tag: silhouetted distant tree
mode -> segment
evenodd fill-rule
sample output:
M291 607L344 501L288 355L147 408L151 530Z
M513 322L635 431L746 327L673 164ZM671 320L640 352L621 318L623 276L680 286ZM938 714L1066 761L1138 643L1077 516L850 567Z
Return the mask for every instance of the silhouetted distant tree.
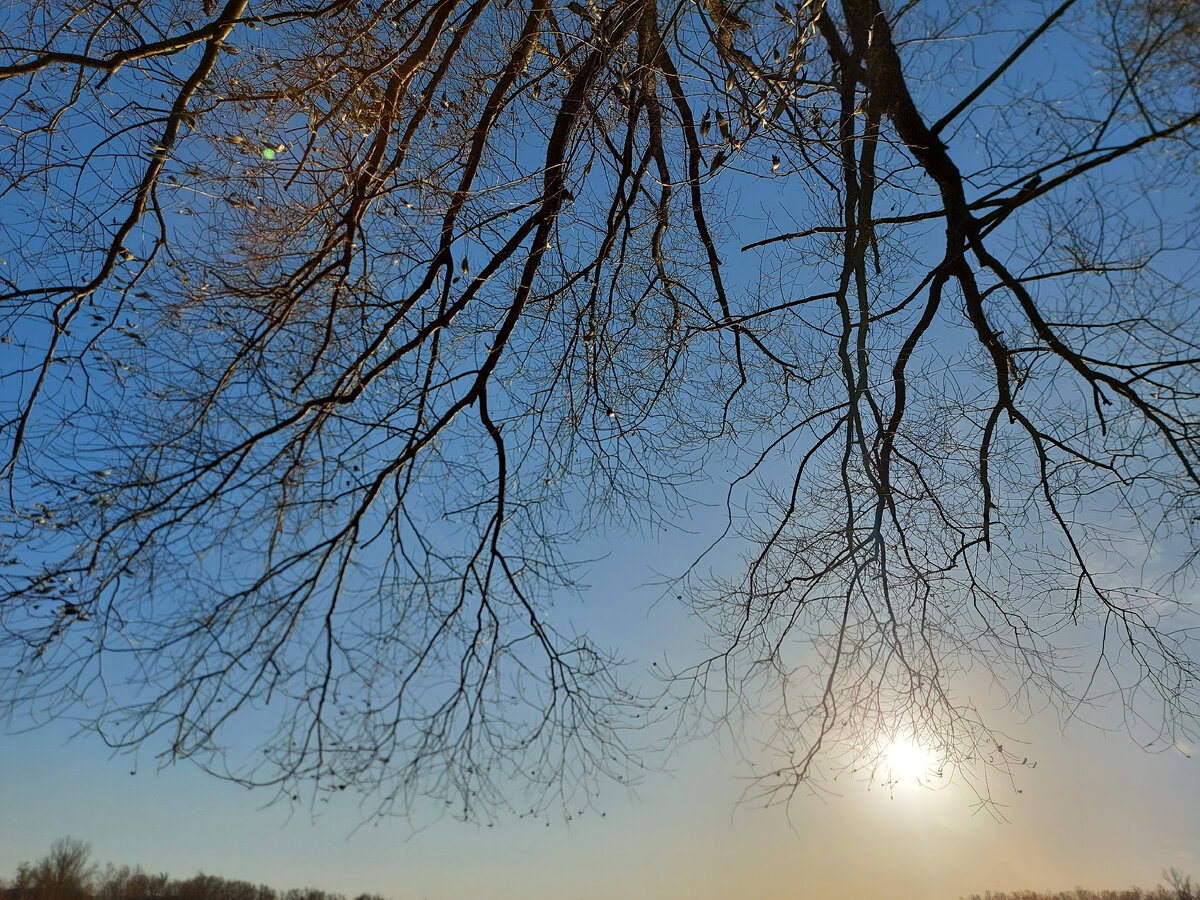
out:
M786 798L820 771L876 771L896 738L933 747L945 772L1024 762L962 693L959 675L985 665L1020 704L1045 698L1075 712L1097 697L1120 697L1134 726L1167 743L1193 727L1198 701L1193 596L1200 518L1200 326L1196 295L1200 5L1182 0L1066 0L1015 5L886 0L332 0L173 0L132 6L110 0L13 0L0 15L0 202L4 202L0 318L0 438L8 507L0 528L0 693L23 715L54 717L70 699L87 700L109 745L154 747L249 785L371 792L384 813L429 797L463 817L513 803L564 807L605 780L631 778L639 728L664 709L554 604L577 590L576 541L597 530L689 522L690 494L711 478L728 490L721 545L742 553L736 569L710 554L671 590L711 629L703 657L672 672L670 712L768 717L753 729L779 753L760 782L765 799Z
M110 864L95 877L95 900L164 900L170 896L168 889L169 876L165 873L154 875L147 874L140 867L132 868L128 866L117 867Z
M1148 890L1136 887L1116 890L1093 890L1078 888L1068 891L1053 892L1028 890L1009 892L986 891L983 895L974 894L964 900L1194 900L1196 894L1191 878L1172 868L1162 874L1167 883Z
M149 875L139 867L107 865L100 871L88 863L90 849L88 845L72 838L64 838L54 842L50 853L36 864L21 863L7 897L11 900L49 900L66 897L70 900L214 900L344 900L343 895L314 888L297 888L281 893L268 886L201 873L188 879L173 879L167 874ZM381 895L361 895L372 900L386 900ZM6 882L0 881L1 890Z
M20 900L91 900L93 893L91 881L94 869L90 862L90 845L71 837L64 837L54 841L48 854L36 863L20 865L12 887Z
M277 895L272 889L264 885L255 885L247 881L232 880L202 873L190 879L170 883L167 888L168 896L173 900L277 900ZM310 900L337 900L339 895L329 895L327 899L315 896Z
M1191 877L1172 867L1164 872L1163 876L1167 883L1167 888L1172 893L1171 900L1200 900L1200 886L1194 883Z
M288 890L283 896L281 900L345 900L344 896L340 894L331 894L316 888L296 888Z

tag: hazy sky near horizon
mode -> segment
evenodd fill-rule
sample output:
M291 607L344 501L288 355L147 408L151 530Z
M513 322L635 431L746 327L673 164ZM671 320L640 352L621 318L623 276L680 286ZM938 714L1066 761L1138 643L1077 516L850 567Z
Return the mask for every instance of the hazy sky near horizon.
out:
M826 797L798 795L787 809L739 804L751 767L715 737L685 743L633 790L611 784L591 810L569 823L501 814L492 828L443 817L415 833L411 822L398 818L362 823L371 810L348 792L329 805L271 805L272 793L247 790L208 776L186 762L158 772L152 755L113 757L95 737L68 738L73 728L66 721L25 733L0 734L0 877L10 878L19 862L37 860L57 837L71 835L92 844L94 858L186 878L200 871L280 887L314 886L348 895L371 891L398 900L611 900L758 898L949 900L990 889L1153 886L1168 866L1200 876L1200 762L1174 749L1147 753L1128 736L1075 721L1062 728L1054 710L1026 714L980 709L1038 765L1018 773L1018 790L997 783L994 796L1007 822L977 808L974 795L958 785L936 790L905 783L894 791L856 781L831 783ZM669 603L652 604L655 572L682 562L691 541L675 535L656 542L632 535L611 545L609 557L593 565L584 602L602 605L608 619L636 638L625 649L633 656L688 623ZM994 693L971 696L972 703L999 705L1002 698Z
M503 817L491 828L445 818L416 833L402 818L360 825L363 815L352 797L316 812L267 804L270 797L216 780L184 764L159 773L145 763L131 776L129 757L108 758L93 740L64 741L62 728L0 737L0 873L10 878L19 862L39 859L56 837L71 835L91 843L94 858L187 877L200 871L284 888L310 885L349 895L368 890L399 900L665 898L919 898L946 900L989 889L1153 886L1167 866L1200 874L1200 784L1196 761L1175 752L1146 754L1127 737L1074 723L1063 733L1038 716L1021 731L1039 765L1019 778L1020 795L998 790L1007 823L973 808L971 794L953 787L936 791L905 784L892 793L857 782L838 786L838 795L796 797L789 809L738 805L746 768L740 761L723 758L712 741L685 746L670 772L654 772L632 793L614 784L593 811L567 824Z

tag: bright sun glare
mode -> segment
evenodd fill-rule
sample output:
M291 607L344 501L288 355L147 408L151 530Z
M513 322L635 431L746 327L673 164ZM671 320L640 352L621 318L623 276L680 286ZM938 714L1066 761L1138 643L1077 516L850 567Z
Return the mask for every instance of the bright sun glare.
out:
M893 778L897 780L924 780L928 774L931 766L931 758L928 751L911 742L899 741L892 744L887 748L886 757Z

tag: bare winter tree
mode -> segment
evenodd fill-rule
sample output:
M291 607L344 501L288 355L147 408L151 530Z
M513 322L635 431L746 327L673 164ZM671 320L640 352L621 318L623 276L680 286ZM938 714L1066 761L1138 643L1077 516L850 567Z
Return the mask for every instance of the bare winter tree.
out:
M629 777L649 703L611 650L564 626L551 607L574 590L571 542L587 530L672 521L704 478L727 478L726 544L744 552L740 571L714 571L704 551L677 591L711 627L708 651L668 687L703 716L769 716L781 755L759 782L768 798L786 797L825 769L873 768L897 738L934 748L947 769L1020 764L971 706L958 677L979 664L1005 678L1014 702L1046 697L1069 709L1116 695L1136 729L1170 740L1195 720L1197 694L1193 596L1200 500L1200 319L1196 296L1200 11L1182 0L1066 0L1060 3L843 2L334 2L322 4L19 0L2 13L3 463L7 492L0 602L1 690L23 717L82 710L115 747L149 746L249 784L371 791L385 812L434 796L462 815L485 814L525 791L536 810L591 793L599 779Z
M90 845L73 838L61 838L54 841L47 855L34 864L23 863L18 869L10 895L20 900L89 900L93 895L93 877L95 868L89 861L91 850Z

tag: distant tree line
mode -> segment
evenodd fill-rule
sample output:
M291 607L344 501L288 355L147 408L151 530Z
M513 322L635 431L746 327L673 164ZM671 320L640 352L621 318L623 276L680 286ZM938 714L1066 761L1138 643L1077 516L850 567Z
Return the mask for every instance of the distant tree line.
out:
M89 844L73 838L61 838L53 843L49 853L37 862L20 864L14 877L7 885L0 881L0 896L5 900L346 900L345 895L308 887L280 891L268 886L201 873L186 879L171 878L167 873L149 874L139 866L94 865L90 860L91 849ZM381 895L363 894L353 900L385 900Z
M189 879L173 879L167 873L149 874L140 867L118 866L110 863L100 867L90 862L91 847L87 843L69 837L56 840L47 855L35 863L21 863L13 880L7 884L0 879L0 900L347 900L345 895L308 887L280 891L266 885L200 873ZM1118 890L1090 890L1082 888L1057 892L1025 890L973 894L962 900L1200 900L1200 884L1173 868L1163 873L1167 883L1148 890L1135 887ZM361 893L353 900L388 900L377 894Z
M974 894L963 900L1200 900L1200 886L1190 877L1172 868L1162 873L1167 883L1148 890L1135 887L1119 890L1104 890L1098 891L1079 888L1067 891L1051 892L1024 890L1009 892L995 892L989 891L982 895Z

